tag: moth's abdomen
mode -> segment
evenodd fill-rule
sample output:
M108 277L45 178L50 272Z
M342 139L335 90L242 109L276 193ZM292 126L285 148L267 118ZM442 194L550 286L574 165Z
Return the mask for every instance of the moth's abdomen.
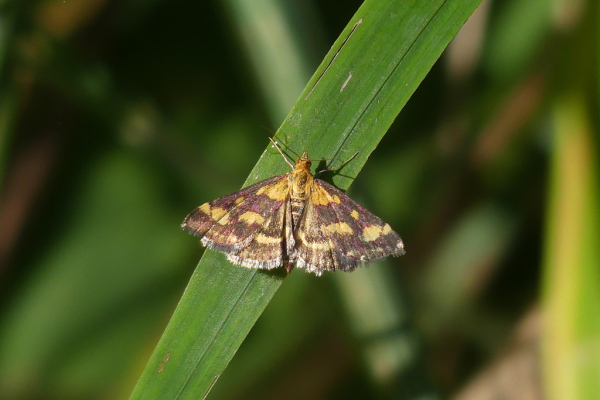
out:
M306 203L305 199L291 197L290 200L292 219L292 226L295 227L297 226L300 216L301 216L304 209Z

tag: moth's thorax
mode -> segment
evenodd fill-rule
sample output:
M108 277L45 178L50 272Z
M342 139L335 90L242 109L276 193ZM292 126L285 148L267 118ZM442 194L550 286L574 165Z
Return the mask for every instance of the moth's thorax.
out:
M303 155L296 162L294 170L289 174L288 178L290 186L290 195L292 199L305 200L308 198L313 182L313 176L310 170L311 162L308 158L306 150Z

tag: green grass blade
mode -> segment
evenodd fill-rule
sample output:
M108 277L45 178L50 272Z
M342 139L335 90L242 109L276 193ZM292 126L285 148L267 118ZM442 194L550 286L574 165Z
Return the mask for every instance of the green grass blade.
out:
M580 94L561 97L555 106L555 148L552 166L548 228L546 243L543 302L545 307L545 329L542 346L544 365L545 391L550 399L595 399L600 391L600 282L600 245L599 241L600 221L600 194L598 190L598 149L594 139L587 105Z
M324 157L331 160L330 165L337 165L359 150L358 156L332 179L342 190L348 187L406 102L449 42L479 3L479 0L434 1L428 2L414 1L376 0L365 2L333 46L278 132L277 137L295 151L308 150L312 158ZM168 399L201 398L208 392L272 297L285 277L283 271L267 272L248 270L230 265L222 254L206 250L173 316L132 395L131 399ZM284 173L289 169L276 151L268 150L263 155L245 183L249 184L273 175Z

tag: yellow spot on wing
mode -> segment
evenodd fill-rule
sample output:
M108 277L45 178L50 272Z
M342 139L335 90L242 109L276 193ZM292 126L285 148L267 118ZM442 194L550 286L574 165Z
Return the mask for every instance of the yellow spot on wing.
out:
M363 231L363 240L367 241L368 242L373 241L379 238L381 233L382 229L381 227L374 225L373 226L369 226L364 228Z
M211 214L211 217L216 221L220 220L227 212L225 209L221 208L214 208L210 210Z
M330 244L327 242L315 242L311 243L304 243L304 245L314 250L330 250L331 248Z
M226 214L226 215L218 220L218 224L223 225L225 225L229 223L229 214Z
M343 222L336 222L338 223L333 223L327 226L323 229L324 232L331 233L337 233L343 235L349 234L353 234L354 233L352 229L347 223Z
M289 191L287 179L283 178L280 181L274 184L261 187L257 192L257 195L265 195L273 200L280 201L284 201L288 198Z
M208 202L204 204L199 207L199 208L202 212L210 216L213 220L217 221L221 219L227 212L225 209L217 207L218 208L211 208Z
M262 233L259 233L255 238L256 242L257 242L261 244L278 244L282 242L282 238L280 237L275 237L267 236Z
M360 219L359 218L359 213L355 210L353 210L351 214L352 217L356 220Z
M331 248L329 242L311 242L307 240L305 235L303 232L299 232L298 237L298 238L302 243L305 246L310 248L314 250L330 250Z
M211 215L210 208L210 207L209 203L203 203L199 208L201 211L208 215Z
M382 230L382 234L385 235L389 234L392 230L390 225L386 223L383 228Z
M319 188L311 193L311 202L315 205L328 205L329 203L324 192L324 191Z
M238 205L244 201L245 200L244 197L239 197L239 198L235 200L235 204Z
M315 184L314 189L311 194L311 202L315 205L327 205L333 203L340 204L341 202L340 198L336 195L331 196L325 189L320 186L316 185Z
M247 211L239 217L239 220L244 221L249 224L261 224L264 222L264 218L259 214L251 211Z

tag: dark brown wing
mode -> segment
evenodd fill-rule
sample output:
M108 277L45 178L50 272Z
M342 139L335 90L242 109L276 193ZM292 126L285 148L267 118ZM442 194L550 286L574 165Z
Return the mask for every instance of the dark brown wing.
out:
M271 269L281 265L285 250L284 227L286 204L289 198L286 174L265 180L234 193L203 204L188 215L182 224L183 228L194 235L202 237L202 243L207 247L225 253L230 261L235 264L253 268Z
M322 180L316 179L297 228L294 232L295 242L295 248L292 257L297 267L319 275L326 270L336 270L351 271L363 263L383 258L390 255L397 256L404 254L404 247L400 236L385 222L355 202L338 189Z

